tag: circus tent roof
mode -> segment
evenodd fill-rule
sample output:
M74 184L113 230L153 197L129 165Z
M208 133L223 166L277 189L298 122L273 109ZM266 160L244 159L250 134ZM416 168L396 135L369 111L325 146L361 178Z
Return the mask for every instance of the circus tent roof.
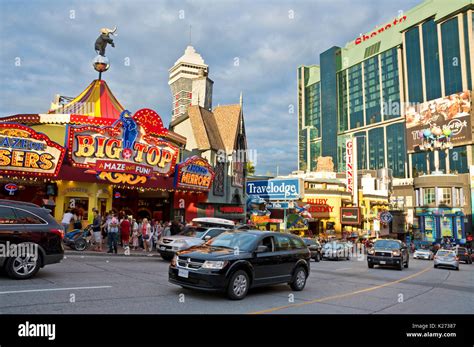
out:
M65 105L61 105L49 111L48 114L77 114L92 117L98 117L112 119L118 119L124 108L115 97L112 93L106 82L103 80L94 80L84 91L71 101Z

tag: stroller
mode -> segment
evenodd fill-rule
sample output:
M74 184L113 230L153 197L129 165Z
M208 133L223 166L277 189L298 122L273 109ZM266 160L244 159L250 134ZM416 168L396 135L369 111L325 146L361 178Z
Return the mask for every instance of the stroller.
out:
M83 251L87 249L94 243L92 229L92 224L83 229L75 229L69 232L65 235L63 240L64 244L71 248L71 249L79 251Z

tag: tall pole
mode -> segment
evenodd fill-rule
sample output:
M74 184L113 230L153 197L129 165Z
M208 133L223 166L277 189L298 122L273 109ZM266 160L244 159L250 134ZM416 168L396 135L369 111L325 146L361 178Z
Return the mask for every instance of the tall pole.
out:
M354 206L358 207L359 200L358 197L358 164L357 143L357 137L354 137L352 141L353 141L353 177L354 183L353 194L353 198Z

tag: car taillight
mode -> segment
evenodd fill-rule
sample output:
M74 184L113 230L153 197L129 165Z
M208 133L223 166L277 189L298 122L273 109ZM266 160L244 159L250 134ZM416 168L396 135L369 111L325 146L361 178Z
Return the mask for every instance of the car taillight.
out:
M65 238L64 237L64 231L61 229L51 229L50 232L51 232L58 235L60 238L61 239Z

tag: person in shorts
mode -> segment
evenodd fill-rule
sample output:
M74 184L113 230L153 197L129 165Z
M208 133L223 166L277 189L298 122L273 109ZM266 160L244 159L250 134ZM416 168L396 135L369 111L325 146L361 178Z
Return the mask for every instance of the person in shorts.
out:
M98 210L94 208L93 211L93 223L92 228L94 236L94 239L96 243L96 251L102 251L102 243L101 222L101 217Z

